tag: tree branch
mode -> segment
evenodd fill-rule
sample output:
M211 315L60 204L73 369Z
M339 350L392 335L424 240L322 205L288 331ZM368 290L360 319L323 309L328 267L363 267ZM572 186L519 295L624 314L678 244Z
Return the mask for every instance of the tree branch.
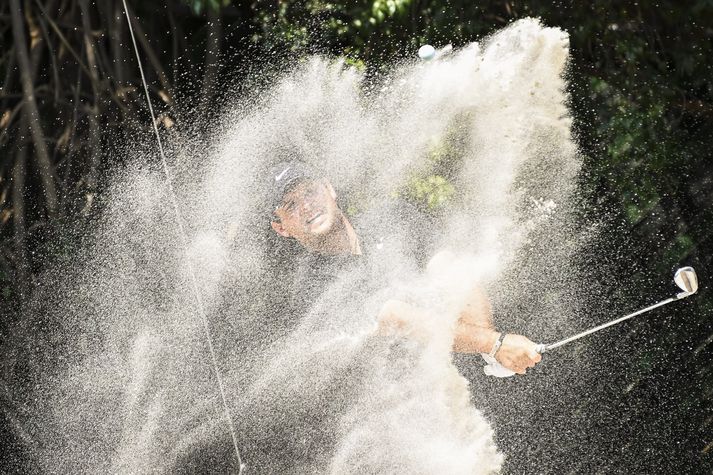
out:
M27 47L27 40L22 15L22 11L19 0L10 0L10 7L12 18L13 31L16 49L16 55L20 71L24 100L23 113L26 114L33 142L44 193L47 212L51 218L57 217L59 209L58 200L54 178L54 168L50 159L42 128L38 109L34 94L34 88L29 55Z
M0 133L0 147L5 145L6 141L9 136L9 129L10 131L15 118L22 109L22 103L19 103L12 109L6 120L7 121L3 120L2 130Z
M110 33L110 42L114 66L114 80L118 87L124 86L126 82L124 72L125 62L123 40L123 33L124 17L120 0L114 0L112 7L112 12L109 29Z
M128 13L130 18L138 40L144 50L149 61L156 72L161 83L167 95L167 102L170 106L173 102L173 89L164 70L158 57L148 41L144 30L138 20L129 9Z
M89 78L91 74L88 67L85 65L80 56L74 49L60 29L55 21L53 21L51 17L48 16L43 6L39 2L39 0L36 0L36 3L41 12L43 13L44 17L55 32L60 40L64 45L70 53L77 61L79 65Z
M49 30L48 32L46 21L40 16L38 20L43 37L47 45L54 82L54 87L53 87L55 102L59 102L59 92L61 89L61 84L60 77L56 60L56 56L49 36ZM37 64L33 64L34 69L40 64L37 60Z
M0 91L0 98L4 98L8 93L10 87L14 78L15 66L16 59L15 54L15 49L11 48L8 52L11 56L8 63L5 78L2 87Z
M99 127L99 108L98 104L99 98L99 79L97 69L96 53L94 43L90 34L91 30L91 26L89 22L89 4L88 0L79 0L84 31L84 36L85 50L90 71L94 98L91 106L87 106L87 110L89 125L89 153L90 157L88 170L85 177L85 182L90 192L87 205L89 205L96 187L96 177L100 159L100 152L99 148L101 139Z
M24 292L28 290L28 270L26 238L25 205L25 201L24 197L26 177L27 143L22 143L16 156L12 172L12 199L13 213L14 243L16 251L17 260L15 268L16 282L15 286L20 302L21 308L23 308L26 300ZM28 128L27 119L23 116L22 125L24 129Z

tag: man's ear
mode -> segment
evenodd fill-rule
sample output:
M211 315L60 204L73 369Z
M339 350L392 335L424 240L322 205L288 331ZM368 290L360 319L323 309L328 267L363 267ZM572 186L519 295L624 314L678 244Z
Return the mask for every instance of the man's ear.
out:
M276 233L283 237L289 238L291 236L288 231L287 232L282 224L282 223L275 221L271 221L271 226Z

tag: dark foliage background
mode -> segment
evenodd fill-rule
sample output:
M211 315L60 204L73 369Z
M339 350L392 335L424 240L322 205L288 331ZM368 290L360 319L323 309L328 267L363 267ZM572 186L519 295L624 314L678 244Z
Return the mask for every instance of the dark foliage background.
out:
M713 4L709 1L600 1L586 2L418 0L289 1L167 0L145 2L129 1L162 129L213 117L215 104L251 86L256 71L278 70L282 60L312 52L343 57L375 76L395 60L414 55L421 43L457 46L479 39L521 17L539 16L545 24L564 28L571 36L570 94L578 141L584 157L580 219L584 223L598 223L600 232L584 259L592 262L591 277L604 292L593 299L592 318L603 321L671 292L669 277L677 266L694 265L702 284L699 296L580 347L599 383L582 385L573 377L567 394L541 387L522 381L506 388L493 383L493 395L513 392L536 402L536 410L521 415L522 424L498 415L493 402L481 401L495 420L502 449L509 454L507 473L709 473L713 468L713 297L709 283L713 240ZM33 295L35 278L49 261L69 254L78 238L63 232L63 223L88 221L100 203L104 172L122 164L106 160L112 142L149 133L149 120L120 0L8 0L0 3L0 352L0 467L18 471L23 448L32 442L17 421L19 408L9 388L23 378L20 348L50 343L34 341L35 330L25 306ZM561 379L577 371L564 365Z

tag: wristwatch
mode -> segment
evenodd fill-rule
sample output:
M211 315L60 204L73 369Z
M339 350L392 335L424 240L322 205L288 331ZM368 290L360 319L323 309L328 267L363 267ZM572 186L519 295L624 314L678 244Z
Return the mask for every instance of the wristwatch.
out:
M500 348L506 335L504 332L501 332L495 342L489 354L490 357L495 358L495 355Z

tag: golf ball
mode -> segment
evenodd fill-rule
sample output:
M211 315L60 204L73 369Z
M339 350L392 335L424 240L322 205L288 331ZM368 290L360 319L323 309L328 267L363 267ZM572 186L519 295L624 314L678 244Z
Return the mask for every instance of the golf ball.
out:
M421 46L418 51L418 55L420 59L425 60L430 60L434 58L436 53L436 51L434 47L430 45L426 44L426 45Z

